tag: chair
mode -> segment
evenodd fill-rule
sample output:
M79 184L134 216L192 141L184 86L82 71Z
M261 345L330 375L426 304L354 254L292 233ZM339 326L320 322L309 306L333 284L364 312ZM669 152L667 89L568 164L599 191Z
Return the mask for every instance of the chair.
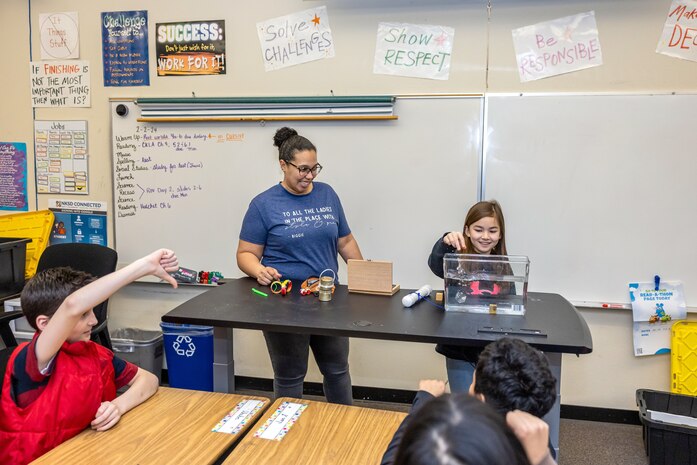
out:
M117 252L110 248L94 244L78 243L55 244L45 249L38 262L37 272L56 267L68 266L76 270L87 272L99 278L115 271L118 257ZM94 307L94 313L99 323L92 330L92 340L99 343L110 350L113 350L107 326L108 314L108 300Z
M8 360L17 345L17 342L9 325L10 321L22 317L23 315L21 311L4 312L0 311L0 337L5 347L5 348L0 349L0 386L2 386Z

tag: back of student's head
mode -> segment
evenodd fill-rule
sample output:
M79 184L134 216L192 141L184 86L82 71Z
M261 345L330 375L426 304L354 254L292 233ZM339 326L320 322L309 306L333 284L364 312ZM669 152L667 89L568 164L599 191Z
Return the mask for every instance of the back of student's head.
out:
M97 279L88 273L75 270L69 267L58 267L45 270L38 273L28 281L21 293L21 304L22 310L29 324L36 329L36 317L43 315L51 317L69 294Z
M474 389L475 393L484 395L485 401L501 412L506 412L518 409L539 417L544 416L554 404L556 399L556 381L550 369L546 357L539 351L519 339L503 338L487 345L480 355L476 368Z
M402 440L395 459L395 465L529 465L524 449L514 434L506 424L504 418L489 406L466 393L462 392L450 395L446 394L429 402L413 415Z
M470 239L465 233L465 229L483 218L492 217L497 222L500 232L500 238L496 246L492 249L491 253L497 255L508 255L505 238L505 222L501 206L496 200L479 201L471 207L466 215L465 222L463 229L463 235L465 235L465 241L468 253L473 253L474 248Z

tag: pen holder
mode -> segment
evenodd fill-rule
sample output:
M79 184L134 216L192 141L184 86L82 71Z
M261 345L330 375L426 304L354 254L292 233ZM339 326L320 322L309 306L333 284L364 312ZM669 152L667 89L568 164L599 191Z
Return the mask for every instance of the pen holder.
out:
M326 269L321 273L319 278L318 297L320 301L331 301L334 288L335 276L334 272L330 269ZM331 276L323 274L326 272L330 272L333 274Z

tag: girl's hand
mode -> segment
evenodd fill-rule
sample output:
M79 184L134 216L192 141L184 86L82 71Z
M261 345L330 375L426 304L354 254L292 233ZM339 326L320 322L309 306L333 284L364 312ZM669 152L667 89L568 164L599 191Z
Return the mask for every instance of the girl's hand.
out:
M111 402L102 402L95 416L95 418L91 423L92 430L101 431L106 431L115 425L121 419L121 412L115 404Z
M271 267L264 267L263 265L257 274L256 278L259 284L266 286L270 285L274 281L279 280L282 276L275 268Z
M456 231L452 231L444 236L443 241L445 244L455 248L457 250L462 252L466 252L466 246L465 239L462 232Z

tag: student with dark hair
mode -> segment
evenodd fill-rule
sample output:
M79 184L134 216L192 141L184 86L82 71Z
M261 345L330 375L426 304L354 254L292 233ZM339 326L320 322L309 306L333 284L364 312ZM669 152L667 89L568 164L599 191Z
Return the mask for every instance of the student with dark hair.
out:
M556 401L556 381L550 370L547 358L537 350L520 340L509 338L502 338L487 345L482 352L475 371L474 380L470 386L469 395L488 404L503 417L514 411L523 411L535 417L541 417L549 411ZM383 457L381 465L394 464L397 450L404 441L405 431L409 426L415 413L430 406L429 401L444 394L445 390L445 382L437 380L422 380L410 413L396 432ZM546 445L547 453L552 452L547 434Z
M469 393L480 397L498 411L504 413L514 410L521 410L541 418L549 412L556 400L556 380L551 372L547 358L539 351L521 340L512 338L503 338L487 345L481 354L475 370L474 381L470 387Z
M348 225L339 197L329 185L314 181L323 168L317 161L317 150L311 142L293 129L285 127L278 130L274 137L274 145L279 149L279 164L284 176L281 182L258 195L252 200L243 221L236 255L238 267L260 284L266 286L282 278L292 280L298 290L302 281L329 269L336 275L338 271L338 254L344 259L362 259L361 253ZM310 347L324 378L324 392L329 402L352 404L352 389L348 363L349 341L346 337L323 336L265 331L264 335L274 371L274 392L277 397L303 398L303 383L307 370Z
M430 401L427 405L414 414L401 442L394 461L394 465L530 465L524 449L511 428L507 426L504 418L490 407L465 393L456 393L451 395L447 394Z
M54 447L76 435L89 426L98 431L105 431L116 425L121 416L153 395L159 385L155 375L115 356L112 352L90 340L91 328L98 323L92 309L124 286L144 276L154 275L177 287L176 281L168 273L178 269L178 259L171 250L161 249L97 280L89 274L64 267L49 269L36 274L25 286L21 295L22 310L28 321L37 330L31 342L21 344L15 349L8 362L0 400L0 463L20 465L28 463ZM128 390L117 397L117 389L128 386Z

